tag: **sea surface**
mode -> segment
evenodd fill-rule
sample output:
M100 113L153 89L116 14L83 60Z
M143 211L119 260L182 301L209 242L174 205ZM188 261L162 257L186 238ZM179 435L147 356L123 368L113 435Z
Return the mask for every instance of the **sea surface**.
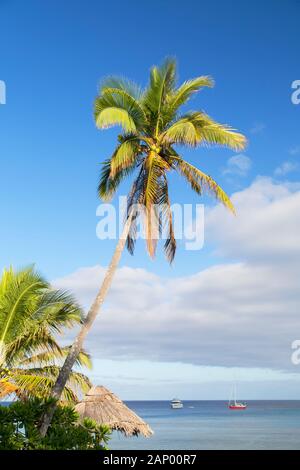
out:
M153 436L149 438L137 437L126 438L115 432L109 445L110 449L175 449L191 450L256 449L300 449L300 401L249 401L247 410L241 411L229 410L225 401L183 401L184 409L171 409L169 402L163 401L129 401L125 403L148 423L154 432Z
M300 450L300 401L248 401L248 409L241 411L228 410L226 401L183 401L184 407L180 409L172 409L168 401L126 401L127 405L148 423L154 432L153 436L149 438L137 437L126 438L118 432L113 433L109 446L111 450L139 449L156 450L160 449L171 450L181 449L186 450L194 450L283 449Z

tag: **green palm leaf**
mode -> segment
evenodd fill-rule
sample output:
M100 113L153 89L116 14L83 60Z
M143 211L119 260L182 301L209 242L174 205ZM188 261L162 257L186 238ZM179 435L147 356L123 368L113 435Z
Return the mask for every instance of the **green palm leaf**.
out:
M130 134L122 138L121 144L117 148L110 162L110 171L109 178L114 179L119 172L125 169L132 167L136 161L139 154L140 148L140 142L138 137L134 134Z
M171 94L168 100L168 104L174 113L178 110L178 108L184 104L189 100L191 96L200 90L204 87L213 87L214 83L210 77L206 76L201 76L194 79L190 79L185 82Z
M192 146L196 146L201 144L208 145L217 145L226 146L234 150L243 150L246 144L246 138L241 134L236 132L228 126L220 124L214 121L205 114L201 112L191 112L180 118L165 131L162 136L162 142L169 145L176 144L180 144Z
M176 168L179 173L188 181L192 189L196 191L198 194L202 194L203 190L213 193L218 200L223 204L232 212L235 214L235 210L233 205L229 197L217 183L211 177L192 165L182 159L178 159L176 164Z
M19 361L20 366L34 366L38 365L42 366L47 365L53 365L57 364L62 363L67 356L70 350L69 345L68 347L60 348L54 351L43 350L31 356L29 356ZM90 355L86 351L82 350L78 356L76 361L76 365L86 367L90 369L92 368L92 364Z
M176 62L172 59L168 59L159 67L153 66L150 73L150 84L143 97L142 104L148 117L149 127L153 132L155 137L157 137L160 131L164 126L166 122L170 119L172 115L169 107L164 105L167 101L168 94L172 93L174 89L176 80Z
M2 282L0 282L0 343L7 344L16 333L21 330L26 321L30 316L32 307L36 304L39 295L47 286L45 280L31 268L19 271L15 276L12 269L3 272Z
M99 197L105 201L110 201L112 197L113 197L119 186L126 177L136 169L136 161L133 161L132 164L117 171L114 177L111 176L111 159L110 159L103 162L102 166L102 170L100 175L100 179L98 187L98 193Z
M121 108L115 107L108 107L98 112L96 108L96 123L97 127L102 129L111 127L116 125L120 125L124 130L126 132L136 132L136 127L135 123L133 119L130 115L127 110Z
M125 92L137 101L141 99L143 92L142 88L134 82L123 77L113 76L108 76L102 80L99 89L99 93L100 95L108 89L117 89Z
M10 382L18 388L14 392L21 398L33 398L31 397L45 398L49 397L54 384L58 376L60 368L55 366L47 366L49 367L34 368L25 370L19 369L13 370L11 375ZM87 377L77 372L72 372L68 381L61 400L71 402L78 401L78 393L86 393L91 387L91 383Z

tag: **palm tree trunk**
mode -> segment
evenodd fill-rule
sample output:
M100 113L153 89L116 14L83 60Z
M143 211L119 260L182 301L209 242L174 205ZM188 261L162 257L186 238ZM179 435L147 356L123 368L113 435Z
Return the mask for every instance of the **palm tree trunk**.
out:
M48 428L51 423L58 401L68 380L74 364L82 348L83 342L86 336L90 330L96 318L110 287L124 248L129 231L132 218L132 214L127 217L124 227L123 232L118 242L113 256L99 291L85 319L81 329L77 336L63 365L51 393L51 397L55 398L55 402L49 408L42 418L39 430L42 437L46 435Z

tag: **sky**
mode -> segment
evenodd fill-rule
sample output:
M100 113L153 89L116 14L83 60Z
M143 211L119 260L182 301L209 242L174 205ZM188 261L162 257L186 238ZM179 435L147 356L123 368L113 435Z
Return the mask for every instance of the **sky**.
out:
M247 136L248 146L241 154L222 148L202 148L184 151L185 158L212 176L231 195L237 209L237 217L233 217L211 199L200 199L176 176L170 178L170 194L173 203L205 203L204 246L200 251L190 251L180 242L173 265L169 266L160 250L154 262L147 257L143 240L139 241L134 258L124 251L116 278L102 312L86 342L86 349L93 355L94 367L89 374L94 382L108 386L125 399L169 399L176 395L188 399L227 399L232 382L238 381L241 398L300 398L299 368L291 363L291 343L299 336L300 210L300 106L292 102L292 82L300 80L299 59L299 25L300 1L294 0L236 1L175 1L123 2L36 0L0 0L0 80L6 84L6 104L0 104L0 196L1 200L0 267L33 264L56 286L72 291L87 310L113 252L116 240L99 240L96 235L98 199L96 190L102 161L111 156L119 129L97 130L93 118L93 104L101 79L108 75L122 75L146 86L151 66L162 62L166 56L177 57L180 82L199 75L211 75L215 81L215 88L202 90L189 104L190 109L202 109L219 122L228 123ZM125 195L130 185L124 183L118 194ZM69 342L73 334L68 333L63 341Z

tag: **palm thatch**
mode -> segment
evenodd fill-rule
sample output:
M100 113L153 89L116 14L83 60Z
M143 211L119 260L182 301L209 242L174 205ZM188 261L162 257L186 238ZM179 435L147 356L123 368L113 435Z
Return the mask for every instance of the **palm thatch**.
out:
M113 430L119 430L127 436L136 436L140 434L146 437L150 437L153 433L153 432L147 423L146 423L123 403L117 396L103 386L94 386L89 391L81 402L76 405L75 409L79 414L81 418L90 418L101 424L106 424Z

